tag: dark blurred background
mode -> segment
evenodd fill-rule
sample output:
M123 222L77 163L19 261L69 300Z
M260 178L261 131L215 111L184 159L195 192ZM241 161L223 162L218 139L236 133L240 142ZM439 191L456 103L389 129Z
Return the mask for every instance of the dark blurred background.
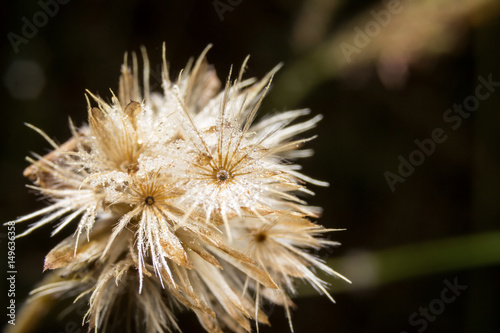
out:
M27 165L23 158L31 151L44 154L50 146L37 134L23 125L24 121L41 128L60 143L69 138L68 117L81 126L86 120L85 88L109 97L109 87L116 91L124 51L138 51L141 45L146 46L154 69L161 59L161 44L165 42L172 76L177 75L191 56L198 56L208 43L215 44L207 57L224 80L232 63L238 68L246 55L251 54L247 77L262 77L279 62L285 62L260 113L307 107L325 116L315 131L320 136L308 145L317 152L314 157L301 161L306 174L331 183L330 188L309 187L318 194L308 199L311 204L325 207L320 223L330 228L346 228L327 237L342 242L342 246L316 253L353 281L352 287L340 280L331 281L335 304L305 288L296 300L297 310L293 311L294 332L500 332L500 148L500 86L478 87L488 81L500 82L500 12L497 0L372 1L323 0L109 1L62 1L54 15L40 14L51 0L3 2L0 23L2 30L0 77L1 118L0 127L1 221L9 221L45 205L24 186L23 170ZM42 276L43 258L48 251L72 230L49 239L51 228L47 226L16 242L16 299L18 307ZM81 322L75 314L58 318L65 305L57 306L40 325L40 332L86 332L86 328L68 326L68 322ZM261 332L290 332L283 309L267 307L273 327L261 327ZM418 153L415 140L427 140L437 128L447 138L429 154ZM181 313L179 326L186 332L202 332L194 316ZM397 174L401 159L411 160L418 164L402 178ZM2 255L2 300L5 294L6 254ZM446 110L464 104L474 112L456 113ZM468 287L453 294L447 285L455 283ZM2 253L6 253L6 227L2 227L1 240ZM35 20L37 31L22 28ZM477 89L485 96L475 105ZM394 180L392 190L386 178ZM17 225L18 234L26 225Z

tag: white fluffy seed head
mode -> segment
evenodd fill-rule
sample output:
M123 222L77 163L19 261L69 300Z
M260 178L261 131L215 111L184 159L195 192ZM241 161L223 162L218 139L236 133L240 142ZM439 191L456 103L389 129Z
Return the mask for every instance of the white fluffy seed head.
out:
M268 323L268 319L259 309L263 299L285 306L288 311L295 278L305 279L321 292L326 292L324 284L312 271L315 267L330 274L337 274L306 251L331 244L318 237L327 230L309 220L317 215L316 209L297 196L298 192L313 193L305 187L306 182L325 185L298 172L299 166L290 162L292 158L311 156L311 150L299 150L309 139L296 139L297 135L314 127L322 117L317 116L304 122L295 122L299 117L309 114L309 110L294 110L266 117L254 124L254 119L277 68L260 81L233 79L229 76L224 90L205 58L207 48L196 62L186 68L174 83L169 80L165 58L163 64L163 93L149 92L149 63L144 49L144 91L140 89L136 55L132 55L132 69L127 63L123 64L118 92L109 103L89 92L89 125L75 130L72 139L44 157L37 156L25 174L35 181L37 191L52 199L52 205L17 220L17 222L45 215L24 234L53 221L62 219L55 232L76 222L76 237L70 237L49 253L44 267L63 273L57 285L48 284L42 294L75 288L90 296L90 308L87 317L90 328L105 328L110 314L123 294L138 300L135 305L144 307L133 319L140 329L149 332L161 332L177 327L169 303L181 304L195 311L202 325L210 332L250 330L249 318L259 323ZM79 238L84 230L87 238Z

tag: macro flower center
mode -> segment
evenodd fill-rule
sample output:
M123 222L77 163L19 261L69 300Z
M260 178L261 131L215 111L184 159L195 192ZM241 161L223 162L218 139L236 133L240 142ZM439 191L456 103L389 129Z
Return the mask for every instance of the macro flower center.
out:
M224 181L228 179L230 175L229 174L226 170L219 170L216 175L216 178L220 181Z
M145 198L145 204L148 205L153 205L155 201L153 197L151 196L149 196Z
M267 234L263 232L258 232L255 236L255 240L257 243L261 243L265 241L267 238Z

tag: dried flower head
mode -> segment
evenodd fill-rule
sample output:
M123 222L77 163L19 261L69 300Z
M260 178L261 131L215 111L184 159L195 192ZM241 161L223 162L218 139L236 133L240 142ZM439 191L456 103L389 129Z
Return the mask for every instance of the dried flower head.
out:
M40 130L33 127L49 141L55 150L44 157L35 155L25 173L34 183L33 188L50 201L50 206L14 221L19 222L40 217L22 236L53 221L59 221L53 234L72 224L76 234L56 246L46 257L45 268L54 271L32 295L33 301L46 296L74 296L89 303L84 321L98 333L122 325L143 332L179 331L174 314L178 308L192 309L207 332L252 331L252 321L268 324L268 318L261 308L263 301L285 306L289 319L296 279L306 280L320 292L328 295L325 284L314 272L319 270L345 279L309 252L336 243L320 238L328 230L310 221L319 216L319 209L308 205L298 195L302 193L313 194L304 184L328 185L299 173L300 166L290 161L311 155L311 150L299 149L310 139L294 139L299 134L316 126L321 116L297 123L298 118L309 114L309 110L294 110L270 116L254 123L256 115L278 66L261 80L242 79L245 61L236 80L230 73L223 91L214 69L204 60L208 47L195 63L189 63L175 82L170 81L163 48L162 93L149 92L149 66L146 50L142 50L144 60L143 81L140 88L137 56L133 53L131 69L126 56L121 72L118 93L108 101L88 92L88 125L77 128L71 124L73 137L59 146Z

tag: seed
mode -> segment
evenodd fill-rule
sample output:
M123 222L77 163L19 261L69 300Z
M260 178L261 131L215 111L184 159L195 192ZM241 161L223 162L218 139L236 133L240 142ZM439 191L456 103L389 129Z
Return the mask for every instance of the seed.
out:
M155 201L153 197L152 196L148 196L147 198L146 196L145 202L147 205L151 205L154 204Z
M260 232L255 235L255 241L259 243L263 242L267 239L267 235L265 233L261 232Z
M227 171L225 170L220 170L218 171L216 176L219 181L224 181L228 179L229 177L229 175Z

